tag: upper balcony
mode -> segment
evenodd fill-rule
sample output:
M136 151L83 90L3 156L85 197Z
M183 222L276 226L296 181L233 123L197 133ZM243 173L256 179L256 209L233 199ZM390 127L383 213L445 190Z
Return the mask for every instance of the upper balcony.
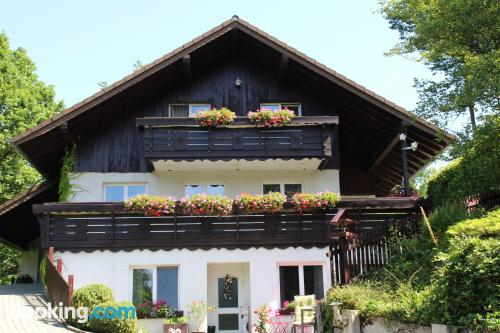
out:
M225 161L238 160L255 161L278 160L309 160L307 166L320 169L332 167L335 163L338 117L330 116L319 116L315 117L296 117L291 124L283 127L266 129L262 128L257 128L245 117L237 117L231 126L213 128L199 127L193 118L171 118L167 117L153 118L136 118L136 125L141 130L145 158L152 167L157 170L172 168L173 163L181 161Z

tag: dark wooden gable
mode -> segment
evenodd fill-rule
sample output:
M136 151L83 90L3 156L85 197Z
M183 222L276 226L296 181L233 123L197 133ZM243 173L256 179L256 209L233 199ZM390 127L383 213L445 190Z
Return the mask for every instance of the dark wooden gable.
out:
M49 179L58 178L61 158L65 148L72 139L78 141L79 153L77 170L110 172L145 171L145 166L133 120L138 117L166 115L168 102L209 102L215 106L227 106L241 115L257 108L260 102L281 101L302 102L304 115L339 115L341 173L341 190L343 194L387 194L391 187L401 182L400 146L396 138L401 130L407 130L409 141L419 141L419 150L409 155L410 174L414 173L446 146L453 137L445 133L441 135L437 129L409 114L403 109L333 71L244 21L234 18L215 28L149 65L13 140L13 144ZM238 77L243 85L239 89L233 84Z

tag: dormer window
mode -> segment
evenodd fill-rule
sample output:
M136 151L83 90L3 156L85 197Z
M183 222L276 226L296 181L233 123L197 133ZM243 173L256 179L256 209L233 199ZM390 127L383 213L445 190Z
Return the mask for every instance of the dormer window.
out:
M261 103L260 106L260 110L266 110L277 111L286 108L294 112L296 116L301 116L301 104L299 103Z
M168 116L171 117L194 117L197 112L202 111L208 110L211 108L211 104L170 104L169 107L169 112Z

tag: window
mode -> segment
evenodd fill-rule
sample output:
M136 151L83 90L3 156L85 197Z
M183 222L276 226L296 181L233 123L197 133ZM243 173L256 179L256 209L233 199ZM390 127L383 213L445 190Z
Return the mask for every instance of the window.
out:
M140 194L146 194L146 184L104 184L104 200L108 202L123 201Z
M316 299L320 299L324 297L323 274L323 267L320 265L288 265L279 267L280 281L280 294L281 304L286 301L293 301L295 295L315 295Z
M169 117L194 117L195 114L200 111L208 110L212 107L211 106L210 104L170 104L169 107Z
M302 192L302 185L300 184L264 184L263 187L263 194L266 194L270 192L279 192L286 195L289 200L295 193L299 193Z
M178 267L172 266L167 267L137 268L132 269L132 302L134 305L141 304L146 301L153 301L163 300L173 308L178 309L179 302L178 285Z
M266 110L277 111L286 108L289 110L294 111L295 115L297 116L301 116L301 104L299 103L261 103L260 105L260 109L262 110Z
M211 184L209 185L185 185L185 196L189 197L198 194L205 193L209 195L223 195L225 194L224 185L216 184Z

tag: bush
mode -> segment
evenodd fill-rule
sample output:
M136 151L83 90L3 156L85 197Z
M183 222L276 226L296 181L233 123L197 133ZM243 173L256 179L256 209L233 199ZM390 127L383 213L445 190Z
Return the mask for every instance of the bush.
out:
M429 312L434 314L433 322L465 326L481 329L485 321L488 325L492 325L491 318L493 313L498 312L498 307L500 303L499 285L500 277L500 240L496 238L481 239L476 237L459 237L452 240L447 252L440 255L443 265L437 271L434 277L433 298L429 303L430 308ZM500 322L497 322L496 330L500 329Z
M451 227L447 230L446 235L449 238L456 238L460 236L477 237L481 238L492 237L500 237L500 209L496 209L496 210L489 213L484 217L482 218L464 220L458 223Z
M109 301L95 305L104 308L101 310L97 311L97 315L105 317L99 319L94 316L89 321L89 325L91 330L96 333L137 333L137 319L134 313L129 312L126 310L121 310L121 308L133 308L132 304L128 302L121 302ZM113 307L117 309L119 316L115 317L112 319L107 318L104 310L108 307ZM113 312L108 312L109 314L113 314Z
M78 289L74 292L72 300L72 304L75 308L80 307L88 307L90 314L96 305L115 300L112 290L107 286L103 284L90 284ZM75 320L70 320L70 324L82 328L88 328L88 323L79 323Z
M500 116L497 114L485 117L482 125L478 127L474 134L474 138L466 141L460 149L460 158L453 161L441 171L429 180L428 187L428 195L435 206L439 206L447 202L458 200L466 196L482 192L500 187L500 152L500 148L498 136L500 132Z
M450 226L454 225L458 222L466 219L470 217L466 207L462 203L458 202L452 203L446 203L439 207L435 208L429 216L429 222L434 233L441 239L446 231Z

